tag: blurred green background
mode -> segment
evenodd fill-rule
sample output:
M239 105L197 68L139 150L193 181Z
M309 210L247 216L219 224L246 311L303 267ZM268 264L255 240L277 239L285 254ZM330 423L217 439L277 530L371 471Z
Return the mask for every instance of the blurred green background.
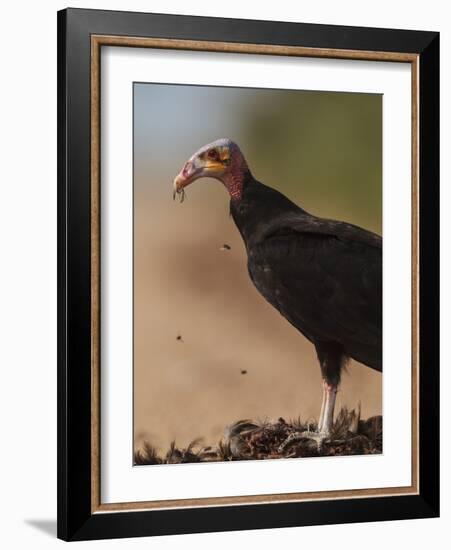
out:
M172 180L186 161L200 146L225 136L239 143L255 178L275 188L315 215L348 221L382 234L382 95L209 87L134 83L134 291L135 447L145 439L163 448L174 438L181 444L202 435L210 444L219 438L225 425L241 418L317 416L321 398L320 373L313 347L258 294L248 279L244 247L228 213L228 198L219 181L199 180L187 189L187 200L181 205L172 201ZM381 375L352 363L339 395L342 404L353 406L361 399L364 416L381 413ZM219 250L224 242L232 246L230 253Z

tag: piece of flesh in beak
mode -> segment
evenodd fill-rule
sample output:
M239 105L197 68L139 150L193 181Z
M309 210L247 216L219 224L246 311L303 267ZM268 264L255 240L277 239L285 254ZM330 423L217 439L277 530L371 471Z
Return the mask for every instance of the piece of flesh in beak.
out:
M181 194L181 202L183 202L185 195L184 189L186 186L197 178L201 168L195 158L190 160L186 162L184 166L180 172L176 177L173 182L173 198L175 199L176 194Z
M177 175L173 182L173 199L175 200L177 194L181 194L181 202L183 202L184 198L184 193L185 195L184 189L182 185L180 174L178 175Z

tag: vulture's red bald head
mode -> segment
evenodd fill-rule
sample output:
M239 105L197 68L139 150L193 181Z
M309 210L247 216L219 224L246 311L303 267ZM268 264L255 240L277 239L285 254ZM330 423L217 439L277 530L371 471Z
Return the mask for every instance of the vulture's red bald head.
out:
M229 192L232 200L237 200L241 198L244 182L249 173L249 170L245 159L238 145L229 139L219 139L201 148L189 158L178 175L176 177L173 184L174 190L174 199L176 194L181 194L183 200L184 192L184 188L191 183L199 178L206 177L214 178L220 180L225 186Z

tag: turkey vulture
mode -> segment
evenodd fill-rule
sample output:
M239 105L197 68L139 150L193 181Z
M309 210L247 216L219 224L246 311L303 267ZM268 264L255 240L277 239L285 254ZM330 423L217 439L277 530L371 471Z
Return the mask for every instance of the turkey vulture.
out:
M230 195L230 212L246 246L250 279L263 297L275 308L315 346L323 380L323 398L317 432L306 432L300 436L309 437L321 444L331 433L336 395L342 369L347 359L352 358L377 371L382 372L382 240L380 236L349 223L320 218L309 214L278 191L254 179L239 146L228 139L220 139L203 147L188 160L174 181L174 197L179 193L184 198L184 188L198 178L209 177L221 180Z

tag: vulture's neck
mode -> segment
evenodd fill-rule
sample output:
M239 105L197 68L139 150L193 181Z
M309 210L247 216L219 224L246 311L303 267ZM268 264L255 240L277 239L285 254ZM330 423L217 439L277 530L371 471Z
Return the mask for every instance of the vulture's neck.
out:
M237 201L241 200L246 187L250 184L255 181L246 165L246 167L244 170L232 170L223 178L223 182L228 191L230 195L231 201Z
M255 181L243 156L237 156L234 160L230 170L220 178L228 191L230 195L231 201L237 201L241 199L243 195L245 187L251 182Z

